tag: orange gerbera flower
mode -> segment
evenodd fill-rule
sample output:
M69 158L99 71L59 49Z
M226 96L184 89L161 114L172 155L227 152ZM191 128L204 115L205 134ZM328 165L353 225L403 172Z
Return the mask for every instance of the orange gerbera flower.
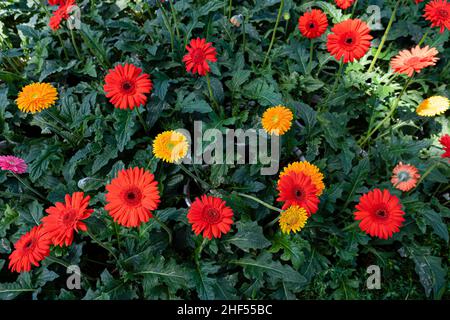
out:
M49 108L54 105L58 97L58 92L51 84L47 83L33 83L23 87L16 100L17 105L19 109L23 112L36 113Z
M450 3L446 0L435 0L429 2L425 7L425 11L424 15L425 19L431 22L431 27L440 27L440 33L444 33L445 29L450 30Z
M353 4L355 0L335 0L335 3L339 8L344 10L348 8Z
M355 220L359 220L361 221L359 225L361 230L372 236L373 236L383 239L387 239L397 232L398 232L404 220L404 213L401 208L401 204L398 198L394 195L390 194L388 190L375 189L363 195L360 199L359 204L356 205Z
M400 190L405 192L410 190L414 188L417 182L420 177L418 170L415 166L407 164L402 164L404 163L400 162L393 170L393 175L391 181L394 187Z
M393 70L398 73L405 74L410 77L416 72L420 73L421 70L429 66L433 66L439 58L435 56L439 53L435 48L431 48L427 46L423 48L417 46L409 50L404 50L400 51L398 55L393 58L390 63Z
M298 27L303 36L311 39L319 37L327 30L328 24L327 16L321 10L317 9L313 9L310 11L305 13L299 18L298 23Z
M124 109L134 109L135 107L139 107L146 104L147 100L146 94L150 93L153 87L153 85L148 74L142 73L142 69L127 63L123 65L118 65L106 75L104 89L107 98L110 98L110 102L117 108Z
M217 62L216 54L216 50L209 41L207 44L206 39L196 38L198 39L192 39L189 44L186 48L188 52L183 58L183 62L185 62L187 72L197 73L202 76L204 76L210 72L210 67L207 62Z
M120 171L117 178L113 179L106 187L107 192L106 199L108 203L105 208L118 224L128 227L136 227L143 223L147 222L152 216L151 211L156 210L160 202L160 197L158 187L158 183L154 178L153 174L138 167Z
M284 202L282 209L284 210L294 205L302 207L308 212L308 216L317 212L318 208L319 200L317 196L318 189L312 182L311 178L302 172L296 172L294 171L279 178L278 185L279 196L276 201Z
M201 198L196 198L192 204L187 215L188 220L192 225L192 229L197 236L203 231L203 237L210 239L215 238L220 238L222 234L226 234L230 231L233 220L233 213L232 209L226 206L226 202L219 198L210 196L202 195Z
M283 106L279 105L280 106L273 107L266 109L263 114L261 122L264 129L267 133L275 135L283 135L290 129L293 118L293 114L291 110Z
M39 266L39 262L45 259L50 253L50 241L44 234L42 225L34 227L27 233L22 236L14 245L15 249L9 257L9 268L14 272L29 272L32 265Z
M71 195L65 195L65 203L58 202L53 206L47 209L48 216L45 216L42 220L45 232L54 245L59 246L69 246L72 244L74 236L74 232L78 232L78 230L87 231L87 226L81 221L90 217L90 216L95 210L87 208L89 204L90 196L84 197L84 192L76 192Z
M325 187L323 181L324 177L319 168L312 164L307 161L303 161L301 162L294 162L290 164L286 167L283 170L280 174L280 178L283 176L292 172L296 172L300 173L301 172L310 177L312 182L317 188L317 196L321 195Z
M361 58L366 54L370 47L370 42L373 38L370 34L370 30L366 23L358 19L349 19L337 24L331 29L332 33L328 35L327 48L331 55L333 55L338 61L343 57L343 63L352 62Z

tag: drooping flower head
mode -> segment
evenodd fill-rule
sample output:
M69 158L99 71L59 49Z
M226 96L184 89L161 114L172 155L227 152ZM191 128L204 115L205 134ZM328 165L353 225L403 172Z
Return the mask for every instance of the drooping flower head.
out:
M57 1L52 1L51 5L58 5L58 8L53 12L52 16L49 21L49 25L52 30L55 31L59 29L63 20L68 20L70 16L70 11L72 6L76 4L75 0L55 0Z
M217 62L216 54L216 50L209 41L207 44L206 39L196 38L198 39L192 39L186 47L188 53L183 57L183 61L186 67L186 71L194 74L197 73L202 76L204 76L210 72L210 67L207 62Z
M280 214L279 224L282 232L288 234L291 232L295 233L301 230L305 225L308 219L308 215L305 209L296 205L291 206Z
M366 54L370 47L370 42L373 38L370 34L370 30L366 23L358 19L349 19L335 25L331 30L332 33L328 35L327 48L331 55L333 55L339 61L342 57L344 63L352 62L361 58Z
M187 140L186 136L176 131L166 131L157 135L153 143L153 152L156 157L165 161L169 163L175 163L179 161L184 158L187 154L189 148L189 144Z
M393 186L399 190L406 192L414 188L417 182L420 177L418 170L415 166L408 164L404 164L400 162L393 170L393 175L391 179Z
M353 4L355 0L335 0L335 3L339 8L344 10L348 8Z
M279 105L279 106L269 108L264 111L262 118L262 125L265 131L270 134L277 135L283 135L290 129L293 118L293 114L291 110L283 106Z
M307 161L300 162L294 162L290 164L286 167L283 170L280 174L280 178L283 176L288 174L292 172L304 173L306 175L311 178L312 183L314 184L317 189L317 196L321 195L325 187L323 181L324 177L319 168L312 164Z
M293 171L288 174L281 176L278 182L278 186L279 196L276 201L284 202L282 209L284 210L293 205L296 205L304 208L307 212L309 216L317 212L318 209L319 199L317 195L318 191L317 187L312 182L311 178L302 172L297 172Z
M441 156L443 158L450 158L450 135L446 134L442 136L441 137L439 140L440 144L443 146L444 152Z
M220 238L222 234L226 234L230 231L233 220L233 212L231 208L227 206L225 201L216 197L203 195L200 198L196 198L192 204L187 215L188 220L192 225L192 229L196 235L202 234L204 238L212 239L213 238Z
M84 220L90 217L94 210L88 208L90 196L84 197L84 192L76 192L71 195L65 195L65 203L58 202L53 206L47 209L46 211L48 215L42 218L42 221L45 233L55 246L70 246L73 241L75 232L83 231L87 231L87 227L83 221Z
M137 227L142 223L147 223L152 216L152 211L156 210L160 202L160 196L158 188L158 183L154 178L153 174L141 168L135 167L120 171L117 177L112 180L106 187L107 192L106 197L107 204L105 208L113 219L119 224L126 227Z
M413 76L414 72L420 73L421 70L429 66L432 66L436 64L437 60L440 60L435 56L439 53L435 48L431 48L427 46L421 49L419 45L409 50L404 50L400 51L398 55L393 58L390 63L393 70L397 73L405 74L410 77Z
M21 174L25 173L27 169L27 165L23 159L14 156L8 155L10 156L0 156L0 169L6 171L10 171L16 174Z
M360 202L356 205L355 220L361 221L359 225L362 231L370 235L383 239L387 239L400 230L399 228L401 227L404 220L404 213L402 210L401 204L397 196L390 194L388 190L374 189L360 197Z
M320 37L326 31L328 26L328 22L327 17L325 13L318 9L313 9L310 11L305 13L299 18L298 23L298 27L303 36L311 39Z
M426 4L424 16L426 20L430 21L432 27L440 27L440 33L444 33L445 29L450 30L450 2L446 0L433 0Z
M58 95L57 91L51 84L47 83L32 83L22 88L21 92L18 94L18 98L16 99L16 103L18 107L22 112L33 113L39 112L45 109L49 108L54 105L57 99Z
M448 111L449 105L449 99L445 97L441 96L433 96L431 97L426 99L417 107L416 112L418 115L423 116L429 116L427 117L439 115L445 113L447 109Z
M50 240L46 238L43 232L42 225L34 227L27 233L22 236L14 245L15 250L11 254L9 257L9 269L14 272L28 272L31 270L31 266L39 266L39 262L45 259L50 253Z
M146 104L147 100L146 94L150 93L153 87L152 81L150 79L148 74L142 73L142 69L137 67L132 64L125 63L124 65L119 64L106 75L104 88L106 96L115 107L121 109L129 109L133 110L135 107L139 107Z

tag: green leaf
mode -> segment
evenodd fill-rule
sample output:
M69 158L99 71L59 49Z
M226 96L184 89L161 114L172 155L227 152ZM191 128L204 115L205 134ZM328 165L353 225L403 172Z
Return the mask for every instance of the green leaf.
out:
M422 213L425 219L425 222L433 228L434 233L443 239L447 242L449 241L449 236L447 224L444 223L439 213L436 212L430 209Z
M117 142L117 147L119 152L121 152L125 149L126 145L130 142L131 138L135 131L135 125L134 118L132 115L133 113L128 110L116 110L114 113L115 122L114 125L115 131L115 135ZM140 111L135 111L138 112Z
M283 103L281 94L275 91L274 87L269 85L264 79L258 78L245 86L243 90L243 94L248 98L253 100L257 100L262 106L274 106L279 105Z
M241 221L236 222L236 226L239 232L223 241L227 243L231 243L235 245L241 249L247 252L251 249L262 249L270 246L270 241L267 240L263 234L263 230L261 226L258 225L256 221Z
M204 100L196 97L195 93L190 93L183 101L181 107L182 107L181 111L185 113L194 113L192 112L207 113L212 112L212 109L208 103Z
M31 281L31 277L30 273L20 273L16 281L12 283L0 283L0 300L11 300L22 294L27 293L33 293L36 289L32 286Z

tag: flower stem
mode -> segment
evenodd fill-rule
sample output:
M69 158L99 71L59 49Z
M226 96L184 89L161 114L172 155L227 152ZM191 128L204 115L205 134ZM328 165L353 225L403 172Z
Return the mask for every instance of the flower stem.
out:
M280 219L280 215L277 216L277 217L268 223L262 228L265 229L266 229L272 226Z
M353 16L356 10L358 2L358 0L356 0L353 5L352 11L350 17L354 17Z
M176 33L178 38L181 40L180 34L178 26L178 21L176 12L175 8L173 4L173 0L169 0L169 2L171 10L173 17Z
M181 163L179 163L179 167L195 181L198 183L201 188L208 190L211 188L209 184L205 181L203 180L199 177L195 175L191 172Z
M276 34L277 29L279 24L282 12L284 5L284 0L281 0L278 12L277 18L274 29L273 30L271 41L267 52L266 53L262 66L264 67L266 63L273 45L275 40Z
M245 194L237 192L234 192L236 195L250 199L270 209L281 213L282 211L282 210L271 205L257 198L250 195Z
M228 11L228 20L231 19L232 5L232 0L229 0Z
M409 195L413 190L417 189L417 188L424 180L435 168L439 166L440 163L438 162L436 162L430 166L420 178L415 187L408 192Z
M72 44L76 52L77 56L80 61L82 61L82 57L79 50L75 40L74 33L72 29L70 29L70 32Z
M139 120L141 124L142 125L145 132L148 132L148 128L145 122L139 109L141 108L139 107L136 108L136 109Z
M211 83L209 75L209 73L206 73L206 75L207 85L211 101L215 108L218 113L218 115L221 115L222 113L222 111L220 107L216 101L214 97L214 95L212 89Z
M208 238L204 237L200 245L196 248L195 253L195 258L194 256L195 262L196 264L199 269L199 262L203 248L204 248L208 240ZM199 270L198 270L199 272L201 271Z
M338 73L337 74L335 78L335 81L333 85L332 89L328 94L323 104L321 103L318 109L320 110L318 111L322 111L325 106L327 105L330 98L335 92L338 86L338 84L341 78L344 64L343 62L343 58L341 58L339 65Z
M163 20L164 23L169 32L170 36L171 45L172 53L174 50L174 34L173 29L170 23L164 8L160 1L155 1L157 2L162 14Z
M375 128L371 130L369 129L367 133L365 138L359 143L360 147L363 147L373 134L384 125L384 123L391 119L391 118L395 112L398 105L403 95L406 91L414 75L413 75L406 81L401 92L392 105L389 112L385 117L384 119L379 122Z
M103 248L109 252L116 261L118 261L118 259L117 257L114 253L111 248L110 248L105 244L98 240L90 231L91 230L87 230L86 232L93 241Z
M33 188L27 183L18 175L15 173L11 171L11 173L25 188L29 190L40 198L40 199L45 201L48 202L48 200L39 192Z
M310 75L312 71L313 52L314 48L314 39L311 39L310 48L310 54L308 68Z
M398 8L400 3L403 0L397 0L396 4L393 10L389 21L387 26L380 43L378 47L375 55L369 67L368 72L369 73L372 71L379 56L386 40L389 33L392 25L396 17L396 12Z
M347 231L352 229L356 226L358 225L359 221L356 221L352 223L346 227L341 230L343 231Z
M167 232L169 240L169 244L173 243L172 242L173 236L171 231L166 224L156 217L156 215L153 215L153 219Z
M427 37L430 31L430 27L425 33L421 39L418 44L418 46L421 46L423 44Z
M45 259L50 261L56 263L66 268L67 270L70 266L70 264L69 263L58 258L51 256L49 256ZM96 279L86 275L80 272L80 276L81 276L89 280L93 281L97 280Z

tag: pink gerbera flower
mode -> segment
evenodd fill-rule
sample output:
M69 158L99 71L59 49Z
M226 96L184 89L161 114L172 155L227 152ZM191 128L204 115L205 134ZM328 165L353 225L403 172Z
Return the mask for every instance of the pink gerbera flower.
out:
M17 174L21 174L25 173L27 169L27 165L23 159L17 157L11 156L0 156L0 168L1 170L10 171Z

